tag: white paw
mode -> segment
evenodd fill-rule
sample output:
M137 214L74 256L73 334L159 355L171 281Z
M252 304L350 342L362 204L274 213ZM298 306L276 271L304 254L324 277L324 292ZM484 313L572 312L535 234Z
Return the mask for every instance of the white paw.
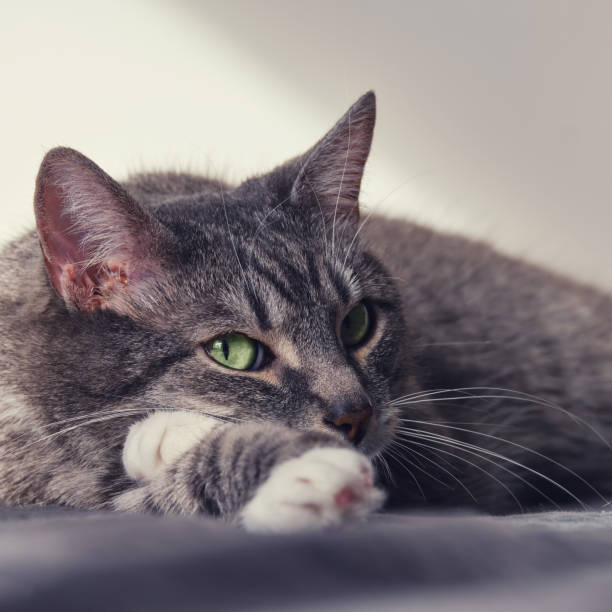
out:
M318 528L338 524L351 517L362 517L379 508L384 500L384 493L373 486L373 471L369 459L357 452L349 449L327 448L315 448L296 458L287 461L275 467L268 478L259 488L254 497L245 507L241 516L242 523L249 531L286 532Z
M178 411L168 411L164 412L156 412L131 426L124 444L122 456L123 464L127 474L135 480L150 480L181 455L191 448L213 429L221 424L219 420L192 412Z

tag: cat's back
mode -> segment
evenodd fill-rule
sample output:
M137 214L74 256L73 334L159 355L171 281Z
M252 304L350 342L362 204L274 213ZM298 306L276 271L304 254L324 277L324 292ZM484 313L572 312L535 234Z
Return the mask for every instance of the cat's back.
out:
M422 297L428 296L440 303L452 302L467 305L472 302L479 302L479 307L491 306L491 300L505 303L516 315L534 301L552 307L591 304L603 312L612 307L611 294L519 258L505 255L486 242L470 239L460 235L437 231L408 221L372 215L363 228L366 246L382 260L394 276L402 293L407 296L418 293Z
M371 250L383 261L396 283L402 300L404 317L410 331L412 348L422 352L424 361L431 364L431 371L444 372L446 378L435 382L442 387L491 384L541 393L545 385L553 386L560 399L570 397L577 401L589 396L598 396L593 405L610 405L611 386L602 382L612 377L612 300L609 294L520 259L503 255L486 243L436 231L401 220L373 216L364 227L364 233Z

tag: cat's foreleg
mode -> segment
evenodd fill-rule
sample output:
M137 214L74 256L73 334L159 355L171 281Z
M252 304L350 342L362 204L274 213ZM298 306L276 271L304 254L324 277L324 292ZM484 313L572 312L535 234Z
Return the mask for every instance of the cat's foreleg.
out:
M333 436L324 432L302 432L269 424L249 424L231 425L190 413L173 412L156 414L133 426L126 440L123 457L126 471L140 485L114 499L114 508L124 510L187 514L206 513L240 523L250 530L263 531L292 531L338 524L352 517L364 516L378 508L383 500L383 493L373 485L372 467L368 459Z

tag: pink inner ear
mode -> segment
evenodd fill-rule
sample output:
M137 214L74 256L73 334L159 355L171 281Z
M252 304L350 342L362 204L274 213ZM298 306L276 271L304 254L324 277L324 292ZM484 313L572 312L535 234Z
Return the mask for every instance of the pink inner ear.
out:
M53 285L60 296L65 297L65 286L66 278L62 279L68 273L73 283L82 284L82 288L91 291L92 282L90 278L86 278L87 274L82 264L88 259L81 245L85 233L78 231L66 210L67 205L59 188L55 185L47 183L40 192L40 200L39 204L42 214L39 220L39 229L46 265Z
M151 246L155 240L161 240L165 236L164 229L147 211L138 205L121 186L90 160L73 149L59 147L49 151L43 160L37 179L35 209L38 231L46 265L53 287L68 307L86 311L107 308L133 316L145 285L145 280L158 267Z

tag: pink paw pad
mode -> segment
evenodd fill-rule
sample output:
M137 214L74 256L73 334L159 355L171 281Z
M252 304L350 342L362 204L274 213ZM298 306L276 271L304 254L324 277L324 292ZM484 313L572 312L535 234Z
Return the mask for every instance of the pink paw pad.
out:
M351 487L348 486L343 488L335 494L334 499L336 506L342 508L347 506L361 499Z

